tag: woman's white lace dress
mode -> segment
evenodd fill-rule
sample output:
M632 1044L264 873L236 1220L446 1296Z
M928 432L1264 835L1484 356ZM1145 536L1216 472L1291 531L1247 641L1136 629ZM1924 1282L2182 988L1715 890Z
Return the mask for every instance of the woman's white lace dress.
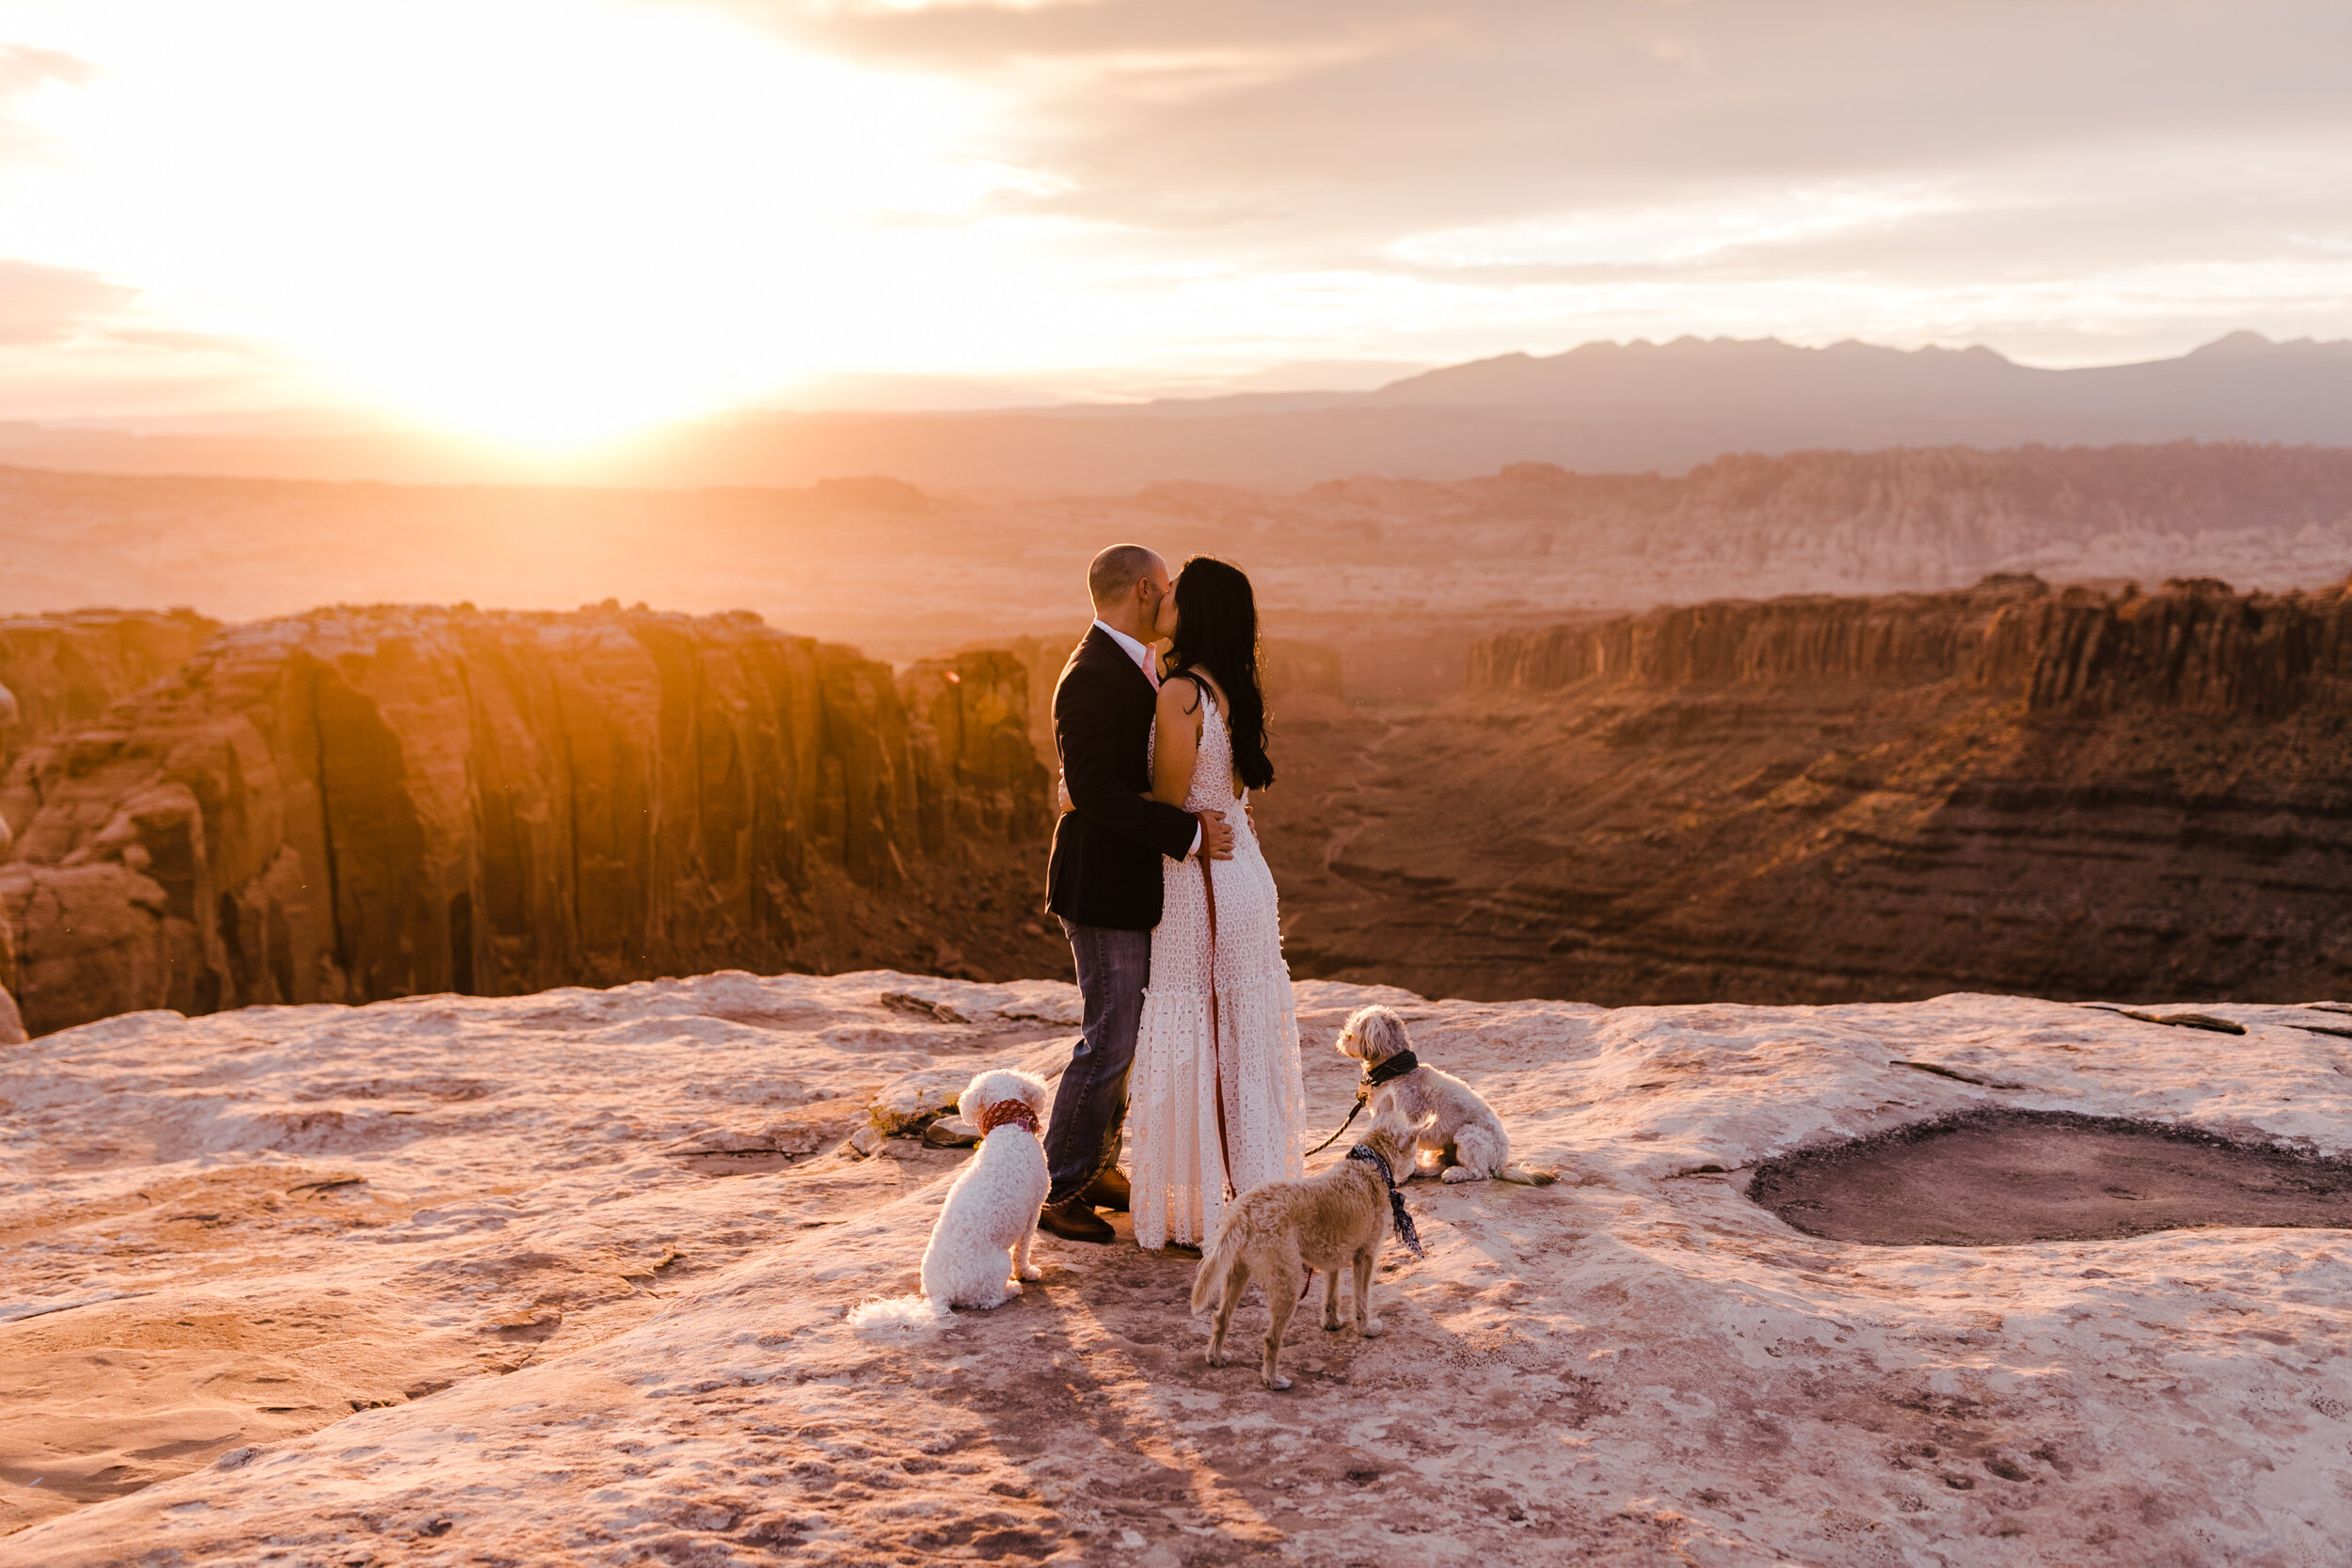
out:
M1216 699L1203 689L1203 730L1185 810L1222 810L1235 833L1232 859L1208 863L1215 879L1216 924L1215 964L1218 1048L1210 1044L1210 927L1200 859L1164 863L1165 912L1153 934L1150 975L1132 1073L1127 1128L1131 1158L1132 1218L1137 1244L1152 1249L1171 1241L1200 1244L1212 1232L1225 1204L1214 1064L1222 1061L1226 1147L1236 1195L1264 1181L1303 1176L1305 1101L1291 980L1281 956L1276 887L1241 799L1233 798L1231 738Z

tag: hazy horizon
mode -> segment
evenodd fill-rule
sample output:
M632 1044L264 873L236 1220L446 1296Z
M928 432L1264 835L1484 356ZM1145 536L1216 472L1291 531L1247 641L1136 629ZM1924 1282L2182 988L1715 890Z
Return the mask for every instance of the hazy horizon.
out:
M711 411L681 423L789 418L802 415L969 413L1131 407L1263 394L1347 394L1379 390L1431 372L1508 359L1554 360L1588 348L1677 347L1688 343L1778 343L1810 349L1859 346L1907 352L1987 350L2024 369L2098 370L2167 363L2249 336L2278 347L2352 345L2352 339L2273 339L2242 327L2169 354L2075 364L2042 363L2005 354L1990 343L1932 343L1905 348L1851 338L1808 342L1768 335L1755 338L1597 339L1553 350L1507 350L1454 365L1398 361L1303 361L1201 383L1140 383L1133 388L1057 395L1049 389L1002 382L943 376L844 374L821 379L798 400ZM91 430L159 435L292 437L391 433L456 434L385 411L354 406L294 405L224 409L205 413L19 414L0 416L0 425L30 425L52 431Z

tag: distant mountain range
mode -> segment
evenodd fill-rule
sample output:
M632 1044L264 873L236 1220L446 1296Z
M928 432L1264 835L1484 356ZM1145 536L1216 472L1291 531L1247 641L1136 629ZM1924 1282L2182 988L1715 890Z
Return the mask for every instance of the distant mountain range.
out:
M800 485L833 477L882 474L933 487L1120 492L1159 481L1194 480L1259 487L1295 487L1343 475L1454 481L1530 460L1589 472L1681 471L1724 452L1935 446L2106 445L2187 438L2352 446L2352 341L2280 342L2240 331L2174 359L2060 371L2022 366L1987 348L1899 350L1851 341L1813 350L1768 339L1588 344L1553 356L1509 355L1426 372L1366 392L1280 392L1149 403L943 413L834 413L750 417L668 429L590 456L535 460L485 444L401 433L275 436L149 435L0 424L0 464L101 471L453 483L517 482L669 486Z

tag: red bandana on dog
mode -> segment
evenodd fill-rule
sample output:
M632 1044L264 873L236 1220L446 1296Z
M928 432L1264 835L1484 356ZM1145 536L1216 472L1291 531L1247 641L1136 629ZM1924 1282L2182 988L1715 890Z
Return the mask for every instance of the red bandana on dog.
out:
M1006 1100L992 1103L982 1110L978 1125L983 1137L997 1128L1006 1125L1019 1126L1034 1135L1040 1134L1035 1115L1026 1102L1020 1100Z

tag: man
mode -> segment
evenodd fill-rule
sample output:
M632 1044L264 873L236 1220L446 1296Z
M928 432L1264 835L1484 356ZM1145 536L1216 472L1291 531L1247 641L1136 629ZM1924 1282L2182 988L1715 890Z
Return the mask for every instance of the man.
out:
M1149 747L1159 682L1151 649L1170 585L1164 562L1143 546L1120 545L1100 552L1088 571L1095 622L1065 665L1053 699L1057 742L1073 809L1058 817L1049 868L1049 903L1071 941L1083 1003L1083 1037L1060 1080L1045 1141L1051 1186L1039 1227L1065 1240L1104 1243L1116 1234L1097 1208L1128 1209L1127 1182L1114 1165L1149 972L1152 928L1161 922L1164 859L1231 859L1233 834L1220 811L1193 814L1151 799Z

